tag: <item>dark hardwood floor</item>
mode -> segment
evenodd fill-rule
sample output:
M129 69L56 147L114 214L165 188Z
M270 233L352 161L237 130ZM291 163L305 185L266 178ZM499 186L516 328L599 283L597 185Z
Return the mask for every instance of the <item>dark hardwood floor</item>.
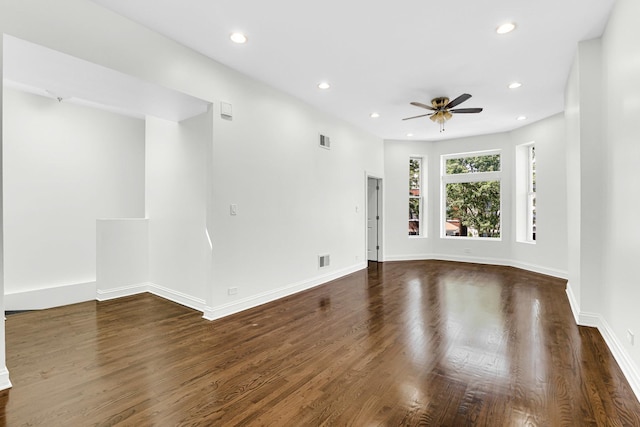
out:
M565 281L511 268L432 261L382 263L323 286L213 322L203 320L200 313L148 294L104 302L93 302L8 316L6 324L7 362L14 388L0 393L0 425L85 426L235 426L375 426L640 426L640 405L596 329L576 327L565 295Z

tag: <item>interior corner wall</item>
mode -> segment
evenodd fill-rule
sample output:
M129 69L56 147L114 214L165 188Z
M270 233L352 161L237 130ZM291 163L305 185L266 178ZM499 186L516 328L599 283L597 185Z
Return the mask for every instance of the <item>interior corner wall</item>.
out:
M566 201L567 211L567 226L568 250L567 254L568 276L568 293L577 315L580 311L580 302L582 297L581 286L581 194L581 151L580 147L581 127L581 109L579 75L579 50L573 60L570 73L565 88L565 124L566 146L566 167L567 197Z
M4 133L3 129L4 101L0 102L0 309L4 314L5 310L4 285L4 239L3 235L4 229L3 224L4 208L3 210L4 190L3 178L4 162L3 157ZM12 386L6 364L5 325L5 316L0 316L0 390L6 389ZM3 76L3 46L4 42L2 33L0 30L0 76ZM0 85L0 100L4 100L4 90L3 85Z
M207 144L212 144L212 112L202 114L178 123L151 117L146 118L146 211L148 219L149 280L152 291L204 312L207 291L206 272L210 263L206 230L206 160Z
M96 264L96 219L112 217L140 217L144 215L144 122L140 120L5 88L3 100L4 209L5 283L6 309L32 309L48 307L55 300L61 305L95 298ZM51 299L46 289L58 289L61 298Z
M569 188L568 208L570 260L570 297L574 298L575 309L581 313L583 323L591 323L583 318L590 313L598 313L602 298L603 240L606 229L601 226L606 204L602 203L606 195L605 185L607 178L607 152L604 142L602 52L600 39L580 42L566 89L567 119L567 169Z
M607 153L605 189L601 202L606 209L598 225L603 231L601 245L603 249L602 297L598 305L598 310L611 337L624 354L618 361L627 373L631 372L633 377L630 381L640 399L640 317L637 312L640 299L640 290L637 267L640 256L640 231L634 214L640 210L640 192L638 188L638 160L640 156L640 119L640 46L637 42L640 38L640 3L636 0L617 0L602 41L604 72L604 105L606 129L601 147ZM627 339L627 330L635 334L635 345Z

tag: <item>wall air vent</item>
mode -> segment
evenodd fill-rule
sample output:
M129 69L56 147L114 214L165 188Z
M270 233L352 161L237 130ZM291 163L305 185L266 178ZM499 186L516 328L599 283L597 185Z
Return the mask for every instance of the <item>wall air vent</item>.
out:
M320 134L319 137L319 143L320 147L327 149L330 149L330 139L328 136Z
M319 268L323 268L329 266L330 262L330 255L328 254L324 255L319 255L318 258L319 264Z

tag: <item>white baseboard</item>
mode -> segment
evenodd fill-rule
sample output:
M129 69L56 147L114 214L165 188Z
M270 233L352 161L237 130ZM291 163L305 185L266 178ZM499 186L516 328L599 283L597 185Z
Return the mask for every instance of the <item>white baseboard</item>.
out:
M582 326L596 327L602 335L604 340L621 369L637 399L640 401L640 373L637 366L633 361L624 347L604 317L598 314L592 313L580 313L579 318L580 322L578 324Z
M9 373L8 368L4 367L0 369L0 390L3 390L8 389L12 387L12 384L9 378Z
M583 312L579 312L577 324L581 326L590 327L594 327L600 329L602 328L602 323L603 319L599 314L595 313Z
M141 283L105 290L97 290L95 298L99 301L104 301L138 294L148 292L168 300L202 312L205 310L205 301L188 295L150 282Z
M580 311L580 307L578 302L573 292L573 289L570 282L568 282L566 288L566 292L569 302L572 313L576 322L576 324L580 324L580 317L579 319Z
M568 279L568 271L552 268L541 266L534 264L526 263L518 261L510 261L509 265L512 267L517 268L545 275L563 279Z
M566 290L570 305L577 325L597 328L603 337L608 347L621 369L625 377L629 383L639 402L640 400L640 374L637 367L603 316L597 313L581 312L579 303L575 297L572 286L569 282Z
M550 276L565 279L568 277L568 272L563 270L555 269L528 263L512 260L497 258L476 257L459 255L441 254L413 254L409 255L391 255L385 257L384 261L402 261L425 260L436 260L460 262L492 265L509 266Z
M409 261L426 260L430 260L434 259L432 254L412 254L408 255L385 255L384 260L385 262L400 261Z
M85 283L71 284L40 289L6 293L4 297L5 306L5 310L9 311L20 310L37 310L61 306L94 300L96 293L96 282L87 282Z
M94 298L99 301L105 301L138 294L150 291L149 290L150 283L145 282L143 283L134 284L106 290L102 290L98 289L95 294Z
M205 308L203 317L208 320L214 320L236 313L303 291L323 284L363 269L367 268L367 263L363 262L347 268L343 269L307 280L292 284L223 305L214 307L207 307Z
M206 304L204 300L196 298L180 292L176 291L151 283L148 284L148 292L174 302L201 312L205 311Z

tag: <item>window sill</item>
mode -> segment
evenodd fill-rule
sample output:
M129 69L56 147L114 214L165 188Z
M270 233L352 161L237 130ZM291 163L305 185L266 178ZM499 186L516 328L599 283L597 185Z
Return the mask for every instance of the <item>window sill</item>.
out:
M536 245L536 241L530 241L516 240L516 243L518 243L530 245Z
M461 241L482 241L497 242L501 242L503 238L479 237L457 236L444 236L440 238L444 240Z

